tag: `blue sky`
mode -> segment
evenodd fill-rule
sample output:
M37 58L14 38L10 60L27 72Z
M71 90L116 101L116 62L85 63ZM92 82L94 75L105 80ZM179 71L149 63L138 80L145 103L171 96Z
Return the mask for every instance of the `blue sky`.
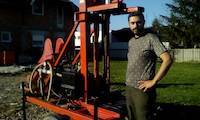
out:
M146 22L145 26L147 27L151 26L152 22L155 18L159 18L160 15L169 15L170 13L165 4L168 3L172 3L172 0L124 0L124 4L125 2L128 8L129 7L141 6L145 8L144 16L145 15ZM127 15L121 15L117 16L111 16L110 25L111 29L113 30L122 29L120 28L128 27L127 20ZM78 4L80 0L70 0L72 1L76 4Z

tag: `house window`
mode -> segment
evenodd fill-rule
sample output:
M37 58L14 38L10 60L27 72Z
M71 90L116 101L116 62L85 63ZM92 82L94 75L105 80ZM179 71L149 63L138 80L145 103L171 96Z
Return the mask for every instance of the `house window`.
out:
M45 32L43 31L32 31L32 47L42 47L43 45L44 40L45 36Z
M62 28L63 28L64 24L64 11L63 7L57 7L57 27Z
M1 42L11 43L10 42L12 41L11 36L11 32L1 32Z
M44 4L43 0L32 0L32 14L35 15L44 15Z

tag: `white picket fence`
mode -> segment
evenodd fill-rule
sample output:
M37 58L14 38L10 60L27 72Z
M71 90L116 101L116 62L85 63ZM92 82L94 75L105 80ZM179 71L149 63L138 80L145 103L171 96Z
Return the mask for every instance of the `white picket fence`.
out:
M173 53L175 62L200 62L200 49L173 49Z

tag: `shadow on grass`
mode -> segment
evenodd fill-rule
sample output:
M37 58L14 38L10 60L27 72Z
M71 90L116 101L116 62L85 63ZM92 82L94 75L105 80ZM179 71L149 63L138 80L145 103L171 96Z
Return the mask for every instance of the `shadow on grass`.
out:
M156 114L157 112L156 120L195 120L199 119L200 111L200 106L188 106L180 105L172 104L168 104L158 103L159 106L157 111Z
M120 86L124 86L125 88L126 84L123 82L112 82L111 85Z
M186 105L181 105L170 103L156 103L157 109L155 111L156 115L155 120L199 120L200 118L200 106L190 105L192 106ZM166 88L172 86L191 86L195 85L191 83L180 84L177 83L173 84L160 84L156 87L159 88ZM119 86L125 87L125 84L121 82L115 82L110 85ZM115 94L116 96L120 94L116 92ZM116 100L117 98L117 97L113 99ZM125 91L121 91L119 92L123 92Z
M195 84L191 83L180 84L176 83L178 84L174 83L172 84L159 84L158 83L157 88L166 88L172 86L193 86Z
M159 84L158 83L157 88L166 88L172 86L192 86L196 84L190 83L181 84L177 83L173 83L171 84ZM116 86L124 86L125 88L126 84L123 82L115 82L111 83L111 85Z

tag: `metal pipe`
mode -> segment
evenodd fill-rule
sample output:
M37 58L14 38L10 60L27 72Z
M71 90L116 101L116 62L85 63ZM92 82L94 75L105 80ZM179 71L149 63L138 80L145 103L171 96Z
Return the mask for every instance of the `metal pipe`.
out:
M98 98L95 97L94 100L94 120L98 120Z
M79 24L79 22L75 22L75 26L74 24L72 31L71 30L70 34L65 42L65 43L59 55L54 64L54 67L56 67L59 63L63 55L63 54L67 52L66 49L70 41L73 36L75 31Z
M26 112L25 108L26 110L26 104L25 106L26 100L25 92L23 91L25 91L24 86L25 86L23 81L21 85L22 89L22 104L23 116L23 120L26 120Z

